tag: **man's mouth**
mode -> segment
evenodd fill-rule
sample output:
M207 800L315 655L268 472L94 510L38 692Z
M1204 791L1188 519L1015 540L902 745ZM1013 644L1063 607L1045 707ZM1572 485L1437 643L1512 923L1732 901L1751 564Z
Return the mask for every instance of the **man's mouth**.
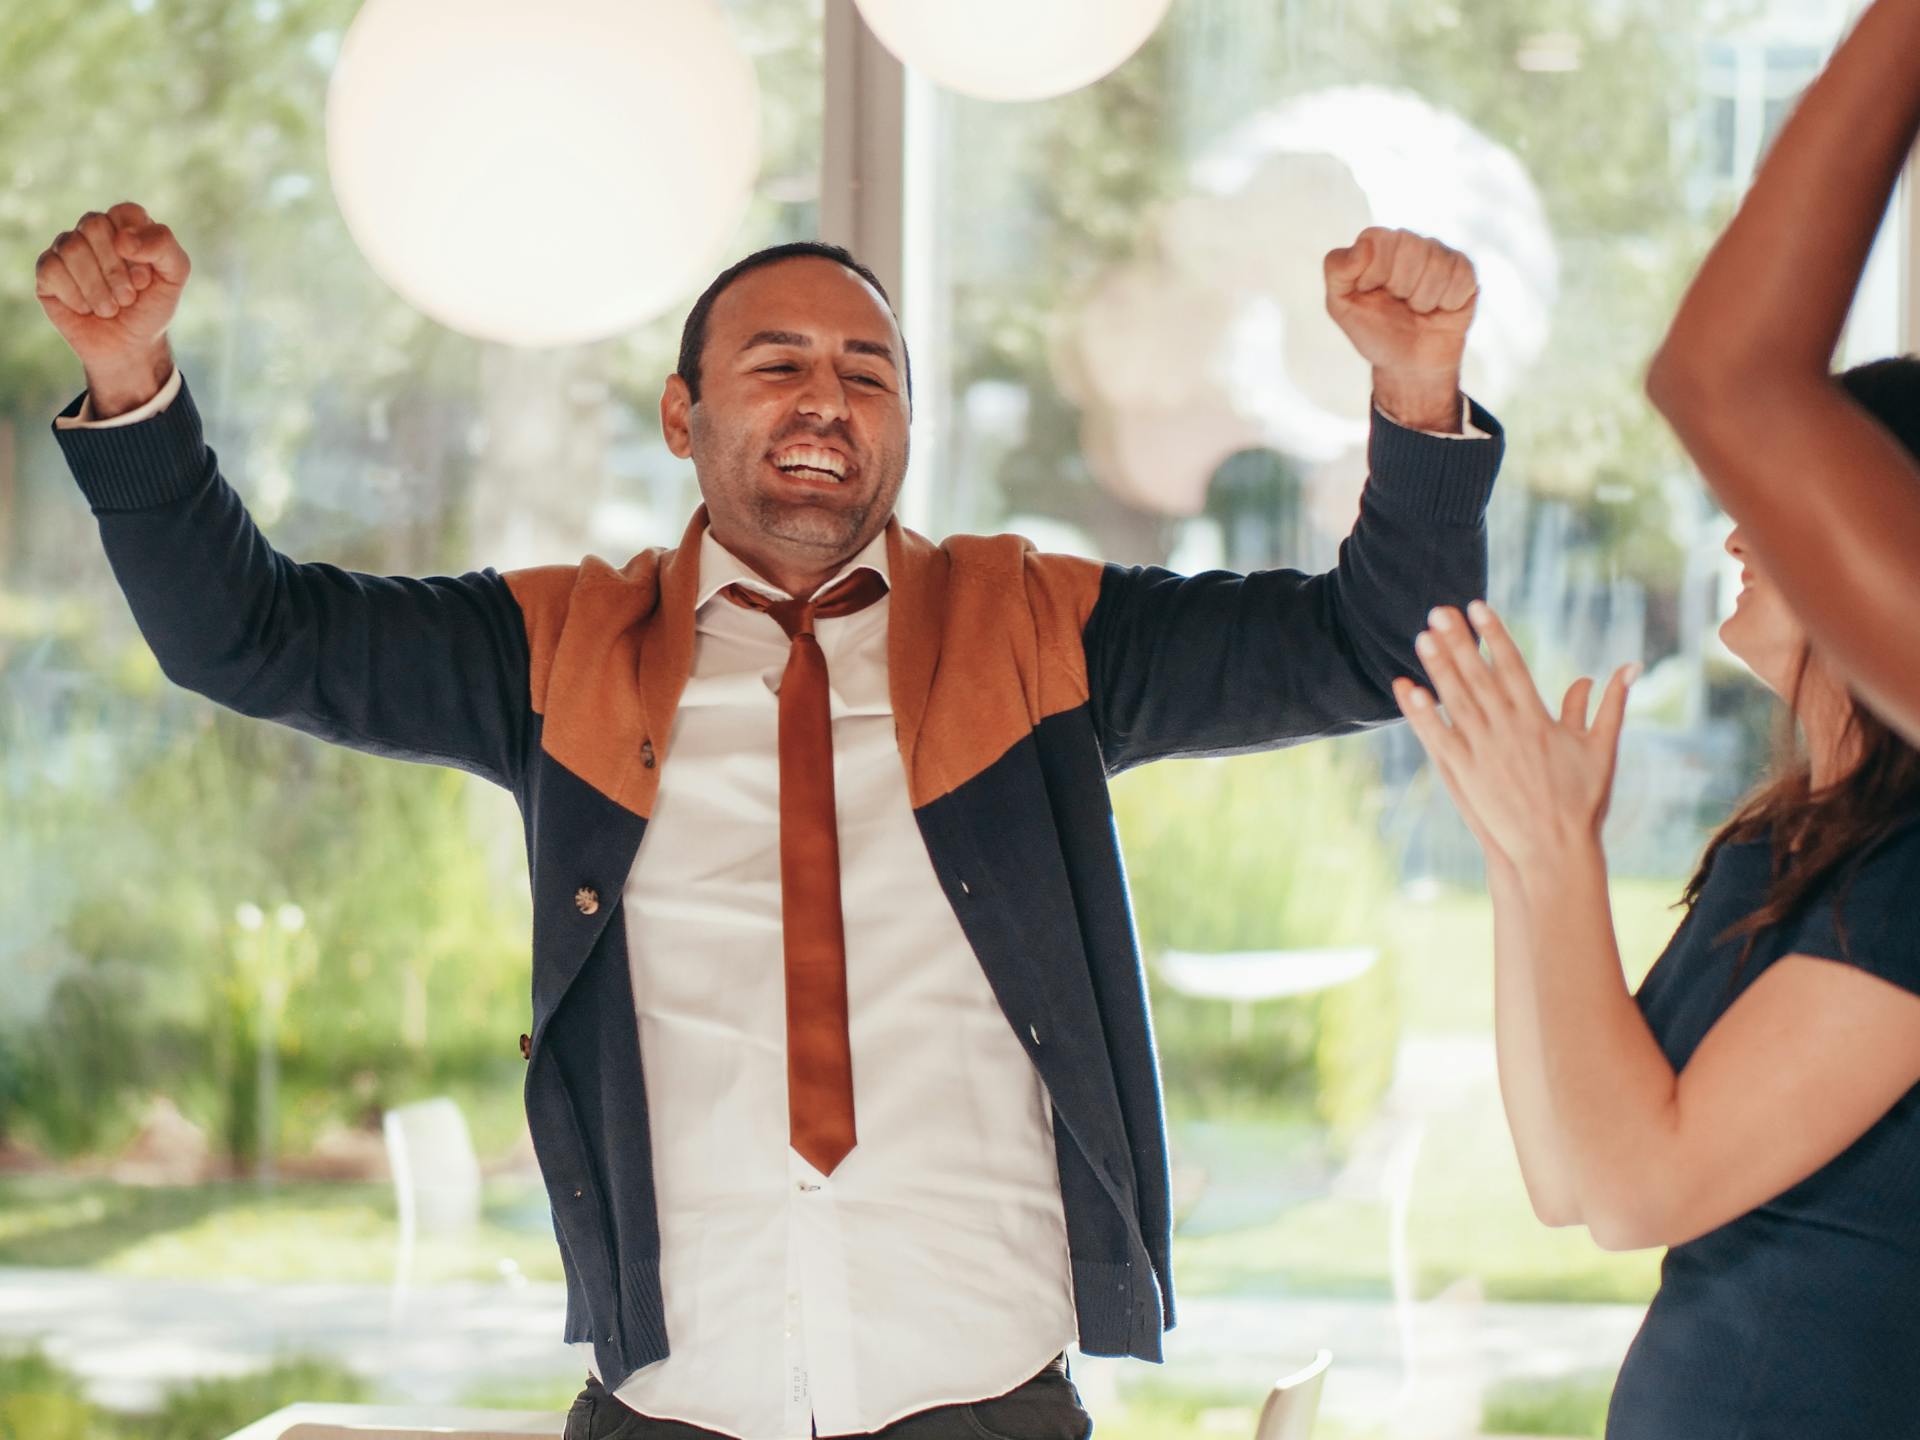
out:
M816 445L798 444L776 449L769 457L771 463L783 473L798 479L828 484L844 484L854 471L848 457L838 451Z

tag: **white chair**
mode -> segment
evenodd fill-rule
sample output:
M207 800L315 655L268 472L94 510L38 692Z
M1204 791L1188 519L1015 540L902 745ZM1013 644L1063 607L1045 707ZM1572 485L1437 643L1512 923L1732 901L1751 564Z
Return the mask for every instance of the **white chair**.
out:
M1254 1440L1309 1440L1318 1412L1324 1380L1332 1359L1331 1351L1322 1348L1310 1363L1299 1370L1276 1381L1263 1407L1254 1432Z
M481 1176L478 1160L463 1113L452 1098L440 1097L402 1106L386 1112L382 1126L396 1193L399 1233L394 1284L390 1297L389 1322L397 1330L401 1325L410 1283L417 1235L456 1233L475 1227L481 1214Z

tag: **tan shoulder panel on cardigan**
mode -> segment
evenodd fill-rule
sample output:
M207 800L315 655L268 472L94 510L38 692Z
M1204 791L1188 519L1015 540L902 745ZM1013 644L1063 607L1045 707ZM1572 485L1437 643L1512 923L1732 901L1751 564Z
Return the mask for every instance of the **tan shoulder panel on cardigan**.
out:
M550 565L506 572L503 577L521 612L529 650L529 679L532 708L536 714L546 714L546 695L554 652L565 623L581 567L577 565Z
M889 646L896 715L913 805L918 808L950 792L985 770L1048 716L1072 709L1089 698L1082 631L1098 597L1102 565L1074 556L1038 553L1021 536L951 536L939 546L896 526L888 559L893 575Z
M648 642L659 604L664 551L649 549L617 568L594 556L575 566L541 567L507 573L504 577L523 614L529 647L530 687L533 709L544 717L542 748L552 758L602 794L642 817L648 816L658 784L642 690L643 653L654 650Z
M955 536L938 546L894 521L888 531L891 594L888 644L891 698L912 801L916 808L950 792L988 767L1045 718L1084 703L1088 693L1082 631L1098 597L1102 565L1078 557L1038 553L1020 536ZM527 621L533 707L545 717L542 749L584 781L637 815L650 816L679 698L691 666L700 538L707 522L702 508L675 549L644 551L618 570L593 557L577 566L514 571L505 577Z

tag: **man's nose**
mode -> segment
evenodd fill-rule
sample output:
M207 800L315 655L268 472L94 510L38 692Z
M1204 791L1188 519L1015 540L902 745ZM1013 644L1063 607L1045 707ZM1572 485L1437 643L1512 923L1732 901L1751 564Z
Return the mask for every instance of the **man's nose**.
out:
M830 419L844 416L847 412L847 400L844 383L832 366L823 366L809 370L796 407L800 412L817 418Z

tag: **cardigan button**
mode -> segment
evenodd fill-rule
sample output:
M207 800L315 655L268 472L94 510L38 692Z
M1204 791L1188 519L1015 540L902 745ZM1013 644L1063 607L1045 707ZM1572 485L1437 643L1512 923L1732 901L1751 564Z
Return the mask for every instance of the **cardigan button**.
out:
M655 768L655 755L651 740L647 739L643 741L640 751L643 767L649 769Z
M600 902L597 890L588 886L583 886L576 890L574 901L577 911L586 916L591 916L598 912Z

